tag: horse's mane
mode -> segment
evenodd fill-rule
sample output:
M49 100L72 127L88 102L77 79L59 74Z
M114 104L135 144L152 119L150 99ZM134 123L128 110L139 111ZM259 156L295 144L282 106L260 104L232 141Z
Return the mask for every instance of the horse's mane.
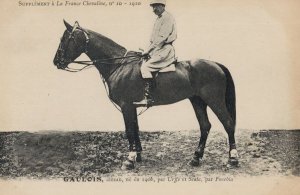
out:
M136 57L124 58L122 61L121 66L117 66L113 71L113 72L119 68L117 67L121 67L120 71L116 74L116 78L122 78L137 72L139 72L139 66L142 62L141 52L133 51L129 51L124 47L115 42L109 38L97 32L87 29L83 29L86 30L88 34L89 32L89 36L97 46L98 51L93 50L93 53L97 53L98 56L101 53L105 56L99 56L101 58L106 58L123 57L125 52L126 56L134 56ZM110 73L111 75L111 70L108 70ZM111 67L109 66L102 66L105 67ZM130 64L130 66L126 65Z
M122 50L126 50L126 48L120 45L109 38L99 33L92 30L86 29L86 31L90 34L92 34L100 40L101 40L101 43L109 48L106 49L112 48L110 49L115 49L117 48Z

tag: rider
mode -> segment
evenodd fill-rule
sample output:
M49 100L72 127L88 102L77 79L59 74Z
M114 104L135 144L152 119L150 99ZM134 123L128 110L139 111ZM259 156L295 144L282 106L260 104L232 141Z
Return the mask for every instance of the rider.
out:
M143 54L147 60L147 57L149 60L143 63L141 67L141 74L145 81L145 90L144 99L139 102L134 102L135 105L140 106L150 106L153 102L152 96L151 94L154 83L153 80L152 72L156 72L168 66L176 61L175 56L175 52L174 48L172 44L177 38L176 26L175 21L172 15L165 10L166 0L152 0L150 5L153 9L153 12L158 16L154 25L150 41L150 45L147 50Z

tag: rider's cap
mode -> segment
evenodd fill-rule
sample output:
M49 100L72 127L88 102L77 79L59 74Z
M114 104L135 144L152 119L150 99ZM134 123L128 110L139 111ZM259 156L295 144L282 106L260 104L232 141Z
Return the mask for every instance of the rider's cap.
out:
M150 6L152 6L154 4L161 4L166 5L166 0L151 0L150 2Z

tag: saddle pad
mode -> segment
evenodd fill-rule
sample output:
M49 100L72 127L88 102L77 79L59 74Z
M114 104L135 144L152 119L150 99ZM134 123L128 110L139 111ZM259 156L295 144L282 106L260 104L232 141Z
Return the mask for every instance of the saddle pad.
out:
M175 68L175 64L172 64L160 70L159 72L163 73L164 72L171 72L177 70Z

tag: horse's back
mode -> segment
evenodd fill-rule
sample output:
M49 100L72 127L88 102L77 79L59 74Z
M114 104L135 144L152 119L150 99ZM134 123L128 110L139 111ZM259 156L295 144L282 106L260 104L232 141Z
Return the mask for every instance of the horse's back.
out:
M185 77L185 79L190 81L191 82L197 81L202 81L208 83L214 81L219 80L223 82L225 78L225 75L222 69L218 63L211 61L203 59L192 59L194 60L179 61L175 63L176 70L175 74L179 77Z
M190 74L190 81L194 91L195 95L200 96L204 99L208 99L216 96L223 97L226 90L226 76L224 72L218 63L211 61L203 59L195 59L189 61L179 62L179 64L189 64Z
M224 75L224 73L222 69L218 63L211 61L203 59L193 59L193 60L178 62L181 64L189 64L191 69L192 70L194 71L204 73L200 76L209 75L211 78L211 76L215 76L220 75L218 76Z

